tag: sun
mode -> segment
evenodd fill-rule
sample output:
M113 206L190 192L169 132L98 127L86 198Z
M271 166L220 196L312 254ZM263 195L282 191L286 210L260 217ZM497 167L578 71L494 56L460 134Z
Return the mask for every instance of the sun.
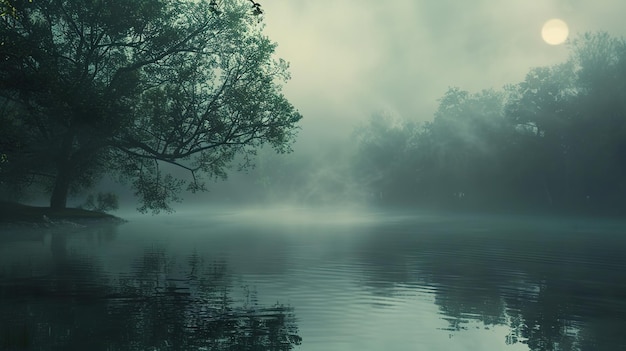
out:
M543 25L541 33L543 40L547 43L551 45L557 45L561 44L566 41L569 34L569 29L567 25L563 20L554 18L549 20Z

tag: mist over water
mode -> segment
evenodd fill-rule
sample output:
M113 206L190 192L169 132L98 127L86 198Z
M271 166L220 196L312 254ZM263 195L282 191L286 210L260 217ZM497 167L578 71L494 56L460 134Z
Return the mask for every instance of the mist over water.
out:
M277 341L287 349L318 350L378 350L388 344L399 350L466 350L469 344L474 349L541 350L568 342L571 350L618 349L626 342L616 330L623 327L625 285L620 278L626 267L623 254L626 244L621 234L626 230L624 221L477 215L432 214L361 209L313 208L275 207L183 209L169 216L129 216L127 224L69 230L47 229L29 233L3 233L0 254L1 335L12 344L24 337L30 346L46 350L71 349L88 344L85 335L99 336L103 350L112 345L125 349L141 349L148 347L183 349L182 345L209 346L229 335L242 344L249 330L258 330L258 343ZM270 328L276 323L285 323L275 340ZM122 319L129 323L116 326ZM302 345L292 342L301 338Z
M392 3L368 0L268 2L196 0L172 6L168 1L124 2L103 10L98 2L0 1L0 208L11 214L0 213L0 350L391 350L442 350L581 351L626 350L626 51L625 2L541 1L473 2L396 0ZM540 29L551 17L564 20L553 34ZM122 218L118 223L101 212Z

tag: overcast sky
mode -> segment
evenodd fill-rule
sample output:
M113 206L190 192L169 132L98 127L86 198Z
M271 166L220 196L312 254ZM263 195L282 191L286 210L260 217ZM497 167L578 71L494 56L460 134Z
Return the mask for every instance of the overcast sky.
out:
M487 88L501 88L504 84L521 82L530 68L562 62L568 57L566 45L550 46L541 39L541 27L550 18L561 18L569 25L570 36L587 31L605 30L616 36L626 36L626 0L395 0L385 1L361 0L260 0L265 13L266 34L279 45L277 54L291 63L292 78L285 87L285 94L304 115L300 137L306 145L319 138L321 133L333 139L347 136L356 122L380 111L398 116L426 120L431 119L439 98L452 85L472 92Z

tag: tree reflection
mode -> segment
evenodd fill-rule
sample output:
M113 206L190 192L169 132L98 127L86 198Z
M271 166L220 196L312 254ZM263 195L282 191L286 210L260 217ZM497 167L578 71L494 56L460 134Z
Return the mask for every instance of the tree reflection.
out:
M160 248L146 249L141 256L135 259L130 271L116 276L105 273L102 264L65 248L65 236L57 236L52 244L54 268L49 276L39 279L18 279L0 284L0 349L76 350L290 350L301 343L292 307L279 304L264 306L258 303L255 293L244 288L239 292L233 286L232 278L223 262L205 262L204 258L194 253L181 263Z
M467 223L464 228L435 229L425 225L422 232L407 232L406 228L386 229L383 235L372 234L362 250L363 259L378 268L368 267L369 282L379 288L382 282L391 287L398 284L405 286L430 287L443 319L448 322L447 330L454 334L467 329L471 322L478 321L488 328L495 325L507 326L510 331L505 340L506 344L525 343L530 350L610 350L626 347L626 335L621 331L626 327L624 299L626 295L626 285L621 277L626 266L626 259L622 254L626 244L616 233L598 234L605 230L561 225L520 229L519 223L500 226L495 223ZM401 274L396 273L401 266Z

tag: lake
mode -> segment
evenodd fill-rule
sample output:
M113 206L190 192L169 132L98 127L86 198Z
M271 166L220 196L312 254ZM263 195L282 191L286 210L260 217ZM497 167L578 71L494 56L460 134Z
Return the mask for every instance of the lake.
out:
M626 350L626 224L620 221L498 216L441 215L404 212L392 213L358 210L317 210L285 208L269 209L183 211L169 216L126 215L129 223L88 228L1 229L0 238L0 350L458 350Z

